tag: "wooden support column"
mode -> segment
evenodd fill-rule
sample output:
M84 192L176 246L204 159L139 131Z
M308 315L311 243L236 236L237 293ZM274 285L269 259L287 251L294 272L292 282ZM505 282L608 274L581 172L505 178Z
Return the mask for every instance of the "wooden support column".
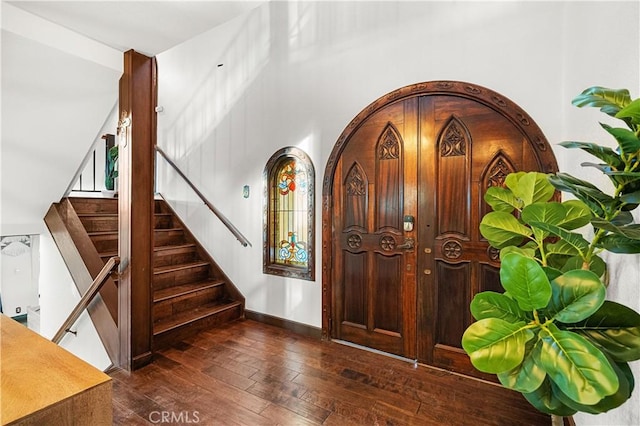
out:
M156 60L131 50L124 53L124 73L120 80L118 141L119 147L119 252L121 259L121 273L119 285L120 366L127 369L136 369L149 363L152 358L152 305L154 202L154 165L156 138L156 118L155 107L157 99Z

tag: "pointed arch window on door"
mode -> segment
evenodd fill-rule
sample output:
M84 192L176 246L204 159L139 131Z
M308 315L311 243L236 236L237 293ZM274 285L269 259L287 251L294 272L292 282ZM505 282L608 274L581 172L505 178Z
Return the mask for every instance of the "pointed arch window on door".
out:
M295 147L287 147L279 150L268 161L264 171L265 193L265 204L263 224L263 272L269 274L314 280L314 240L315 232L314 209L314 193L315 171L309 156L303 151Z

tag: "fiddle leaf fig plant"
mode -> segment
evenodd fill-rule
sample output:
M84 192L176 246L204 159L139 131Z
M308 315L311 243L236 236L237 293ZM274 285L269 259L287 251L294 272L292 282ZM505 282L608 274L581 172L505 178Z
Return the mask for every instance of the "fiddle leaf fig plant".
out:
M115 145L108 150L107 153L105 172L105 189L110 191L114 190L115 179L118 175L117 162L119 154L118 145Z
M640 224L634 224L631 212L640 205L640 99L632 101L628 91L594 87L586 90L573 101L573 105L599 107L602 112L623 121L628 128L617 128L604 124L600 126L616 140L617 149L586 142L562 142L562 147L582 149L601 161L581 165L597 169L608 177L613 187L612 193L606 193L593 184L564 173L550 175L534 172L509 173L502 187L490 187L483 198L493 209L481 220L480 231L493 247L500 249L500 280L505 293L489 292L477 293L469 307L476 321L467 328L461 344L478 370L496 374L503 386L521 392L528 401L540 411L559 416L571 415L578 411L596 414L618 407L630 398L634 385L634 378L628 363L640 359L640 314L628 307L606 299L606 263L599 255L604 250L619 253L640 253ZM560 202L555 200L555 190L571 193L576 199ZM579 229L589 225L594 229L589 240Z

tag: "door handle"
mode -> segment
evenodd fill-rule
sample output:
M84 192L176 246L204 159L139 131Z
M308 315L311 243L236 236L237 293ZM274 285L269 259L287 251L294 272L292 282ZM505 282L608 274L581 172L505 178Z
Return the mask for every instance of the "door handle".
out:
M415 240L412 238L405 238L405 239L404 243L397 246L396 248L398 249L413 250L415 246Z

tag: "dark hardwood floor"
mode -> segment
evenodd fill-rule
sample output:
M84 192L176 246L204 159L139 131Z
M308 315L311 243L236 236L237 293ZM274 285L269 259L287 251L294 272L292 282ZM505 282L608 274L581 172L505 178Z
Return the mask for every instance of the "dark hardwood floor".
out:
M112 373L113 389L114 425L179 424L224 425L507 425L549 425L549 417L538 413L518 394L489 383L414 364L333 342L323 342L250 320L233 322L216 330L204 332L158 352L153 363L133 372L117 371Z

